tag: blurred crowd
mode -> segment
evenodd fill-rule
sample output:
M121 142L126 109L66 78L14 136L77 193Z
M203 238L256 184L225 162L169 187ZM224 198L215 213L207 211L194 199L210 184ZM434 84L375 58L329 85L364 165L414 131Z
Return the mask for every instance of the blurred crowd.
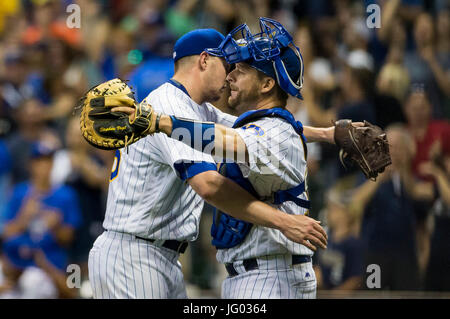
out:
M392 0L386 1L304 0L9 0L0 3L0 298L73 298L90 296L87 278L87 257L93 242L101 232L113 153L94 149L81 138L76 109L80 98L91 86L116 77L129 79L139 101L173 75L172 50L177 38L195 28L214 28L225 34L244 21L256 32L260 16L273 18L281 22L292 34L302 53L305 67L303 101L289 99L288 109L306 125L325 127L342 118L374 123L386 130L393 163L376 181L366 180L361 172L344 160L345 168L339 161L335 145L308 144L308 184L312 205L310 216L322 220L329 234L328 250L319 250L314 257L319 289L330 291L367 289L368 266L375 264L381 268L380 288L385 290L450 291L450 4L448 0ZM199 239L190 246L182 261L189 292L192 297L219 296L224 271L215 260L215 251L210 243L211 207L206 206ZM68 264L79 265L80 290L67 286ZM79 28L71 28L67 21L77 21L76 11L66 9L71 4L80 5ZM370 4L379 4L380 16L367 9ZM225 96L217 106L228 112ZM369 28L377 17L380 28Z

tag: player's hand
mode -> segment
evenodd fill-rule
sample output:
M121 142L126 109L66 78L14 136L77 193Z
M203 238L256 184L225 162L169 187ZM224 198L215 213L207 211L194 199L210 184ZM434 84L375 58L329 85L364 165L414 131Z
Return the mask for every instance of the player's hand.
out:
M320 221L317 221L309 217L302 215L288 215L291 220L284 229L281 229L282 233L289 239L293 241L301 244L305 246L314 251L316 251L318 247L325 249L327 248L327 235L323 228L320 225Z
M125 113L129 115L129 118L130 122L133 122L135 118L136 115L135 108L123 106L119 106L121 107L115 107L111 109L111 112L120 112Z
M111 109L111 112L119 112L123 113L128 114L129 118L129 123L135 125L139 122L141 126L144 125L145 129L142 133L143 135L150 134L150 135L158 131L159 133L159 128L157 122L157 118L158 114L154 111L151 105L144 100L135 108L130 107L126 106L115 107Z
M62 222L62 217L61 213L56 210L50 209L48 209L43 211L43 213L42 217L44 220L46 224L48 229L53 230L57 228Z
M327 142L331 144L335 144L335 137L334 139L335 133L335 127L333 124L333 126L326 128L325 127L326 133L326 142ZM352 126L357 127L363 127L365 123L361 122L351 122Z
M22 222L27 225L41 210L41 204L39 200L34 196L33 195L27 199L25 203L22 207L19 214L19 217Z

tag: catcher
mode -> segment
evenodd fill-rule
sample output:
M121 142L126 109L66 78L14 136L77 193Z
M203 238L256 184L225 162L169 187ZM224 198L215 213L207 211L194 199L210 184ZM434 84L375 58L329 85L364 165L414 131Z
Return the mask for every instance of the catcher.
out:
M229 64L236 63L236 68L227 77L232 91L229 101L230 105L244 112L236 121L232 129L209 122L200 122L155 113L145 100L133 109L131 101L110 110L109 117L117 116L120 124L111 121L95 126L97 117L104 120L108 102L99 103L103 109L94 110L90 102L85 102L82 118L82 122L86 119L94 122L85 126L94 128L90 142L105 147L96 140L113 139L111 145L117 145L116 140L124 146L145 135L162 132L200 151L211 153L217 158L231 160L220 166L220 172L240 185L255 196L272 204L291 214L305 214L310 207L306 190L306 140L335 142L342 148L341 159L349 158L356 161L368 178L375 178L390 162L384 132L366 122L352 125L351 121L336 122L335 127L324 129L303 127L285 108L288 93L301 99L300 89L302 85L303 75L302 59L298 49L292 43L292 38L280 24L273 20L261 18L262 33L267 32L266 37L253 37L245 24L240 26L227 37L219 48L207 52L225 58ZM217 212L212 228L213 244L219 249L218 260L225 264L230 277L224 283L222 295L227 298L310 298L315 296L315 279L311 264L311 252L308 247L291 242L278 231L256 226L234 218L222 212ZM237 45L232 35L246 28L244 45ZM266 47L278 47L277 52L260 60L256 54L269 53ZM232 289L237 283L241 288L242 280L248 281L243 289ZM281 285L287 289L272 289ZM276 272L268 272L261 269L272 269ZM243 274L253 269L252 275ZM251 107L258 110L248 111ZM262 258L271 255L269 259ZM131 114L129 121L127 114Z

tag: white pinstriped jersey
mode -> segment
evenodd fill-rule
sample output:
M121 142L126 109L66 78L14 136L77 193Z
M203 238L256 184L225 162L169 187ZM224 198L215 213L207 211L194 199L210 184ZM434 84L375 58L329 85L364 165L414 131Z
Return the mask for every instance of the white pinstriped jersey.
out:
M165 134L159 133L144 138L125 149L120 149L120 161L114 165L113 170L119 170L112 174L116 176L111 181L109 187L106 214L103 227L108 230L127 233L146 238L156 239L195 240L198 234L199 220L203 205L203 200L186 182L179 178L179 174L174 165L183 161L193 161L215 163L212 157L195 150L176 140L169 138ZM155 111L186 118L216 122L230 127L234 122L235 117L224 113L207 103L200 105L196 103L181 89L170 83L165 83L149 94L145 101L152 105Z
M281 118L271 117L256 120L236 129L245 142L249 155L249 164L238 164L244 177L248 178L257 193L262 197L266 197L277 191L289 189L299 185L306 177L306 163L302 140L289 123ZM279 230L254 225L244 241L237 246L227 249L219 249L217 253L217 260L222 263L228 263L250 258L272 255L282 254L313 255L312 251L303 245L295 243L286 238ZM305 214L307 210L289 201L275 207L290 214ZM299 197L307 200L307 195L303 193Z

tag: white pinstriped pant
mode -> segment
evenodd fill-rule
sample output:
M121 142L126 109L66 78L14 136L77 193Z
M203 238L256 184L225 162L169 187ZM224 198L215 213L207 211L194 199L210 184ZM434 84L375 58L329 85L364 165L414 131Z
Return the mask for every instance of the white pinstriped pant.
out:
M98 237L89 254L89 279L92 287L94 298L99 299L133 298L144 299L183 299L187 297L181 266L178 260L179 255L172 250L156 246L142 239L137 239L132 235L108 231Z
M314 270L311 262L292 265L292 257L287 255L280 255L276 256L261 257L257 259L258 265L258 269L253 270L246 272L242 264L242 261L238 261L233 264L238 275L226 278L222 285L222 298L227 299L316 299L316 294L317 284Z

